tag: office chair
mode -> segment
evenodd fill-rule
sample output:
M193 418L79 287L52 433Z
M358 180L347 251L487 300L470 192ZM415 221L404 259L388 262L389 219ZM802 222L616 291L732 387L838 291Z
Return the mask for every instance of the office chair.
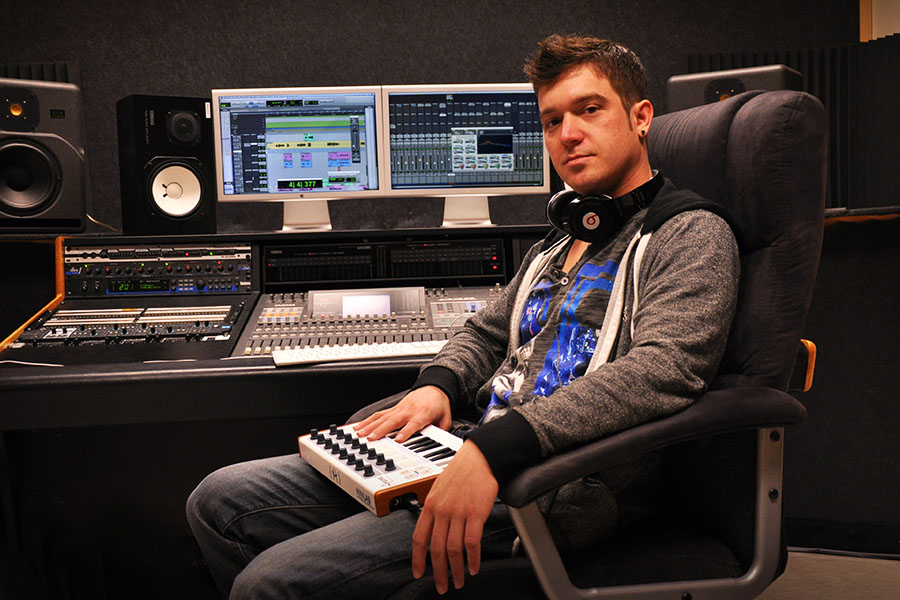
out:
M741 251L741 279L737 311L719 373L708 392L685 410L550 457L524 470L500 489L500 499L508 505L526 555L484 562L478 577L468 577L462 591L451 590L443 598L464 597L667 599L684 600L754 598L783 572L788 557L782 529L782 458L784 426L803 420L807 411L787 390L798 380L801 388L808 387L814 356L800 338L811 299L821 246L825 191L825 118L822 103L804 92L746 92L727 100L656 117L649 136L651 164L676 183L727 207L736 220ZM565 483L665 447L663 511L618 532L612 539L575 552L559 552L535 500ZM428 575L398 590L391 599L437 598Z

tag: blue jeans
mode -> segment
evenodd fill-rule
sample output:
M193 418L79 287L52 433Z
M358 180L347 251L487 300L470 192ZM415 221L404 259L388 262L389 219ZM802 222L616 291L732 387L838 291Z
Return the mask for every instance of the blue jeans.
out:
M399 510L380 518L366 510L346 493L309 466L297 454L232 465L219 470L206 477L188 499L186 512L189 523L223 598L233 599L362 598L384 598L411 581L411 540L417 516L407 510ZM482 547L482 559L509 557L515 532L504 505L497 502L485 526Z

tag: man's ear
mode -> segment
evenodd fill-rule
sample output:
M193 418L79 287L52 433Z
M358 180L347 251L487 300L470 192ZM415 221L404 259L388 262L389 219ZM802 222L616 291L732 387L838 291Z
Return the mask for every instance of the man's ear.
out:
M654 114L653 104L648 100L644 99L634 104L631 109L631 117L635 128L639 133L641 137L645 137L650 128Z

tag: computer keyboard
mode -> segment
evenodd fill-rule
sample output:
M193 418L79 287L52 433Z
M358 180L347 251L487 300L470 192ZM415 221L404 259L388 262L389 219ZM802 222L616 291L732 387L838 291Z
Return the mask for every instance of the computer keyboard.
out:
M273 360L277 366L322 363L353 360L367 360L400 357L430 356L436 354L445 344L446 340L401 342L374 344L358 344L341 346L311 347L276 350L272 351Z

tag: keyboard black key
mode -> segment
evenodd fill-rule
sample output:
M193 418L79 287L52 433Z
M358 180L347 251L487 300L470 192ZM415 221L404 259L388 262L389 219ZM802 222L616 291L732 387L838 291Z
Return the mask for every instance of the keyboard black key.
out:
M435 461L451 456L455 455L455 451L449 448L442 448L440 449L425 455L425 459L426 458L430 460Z

